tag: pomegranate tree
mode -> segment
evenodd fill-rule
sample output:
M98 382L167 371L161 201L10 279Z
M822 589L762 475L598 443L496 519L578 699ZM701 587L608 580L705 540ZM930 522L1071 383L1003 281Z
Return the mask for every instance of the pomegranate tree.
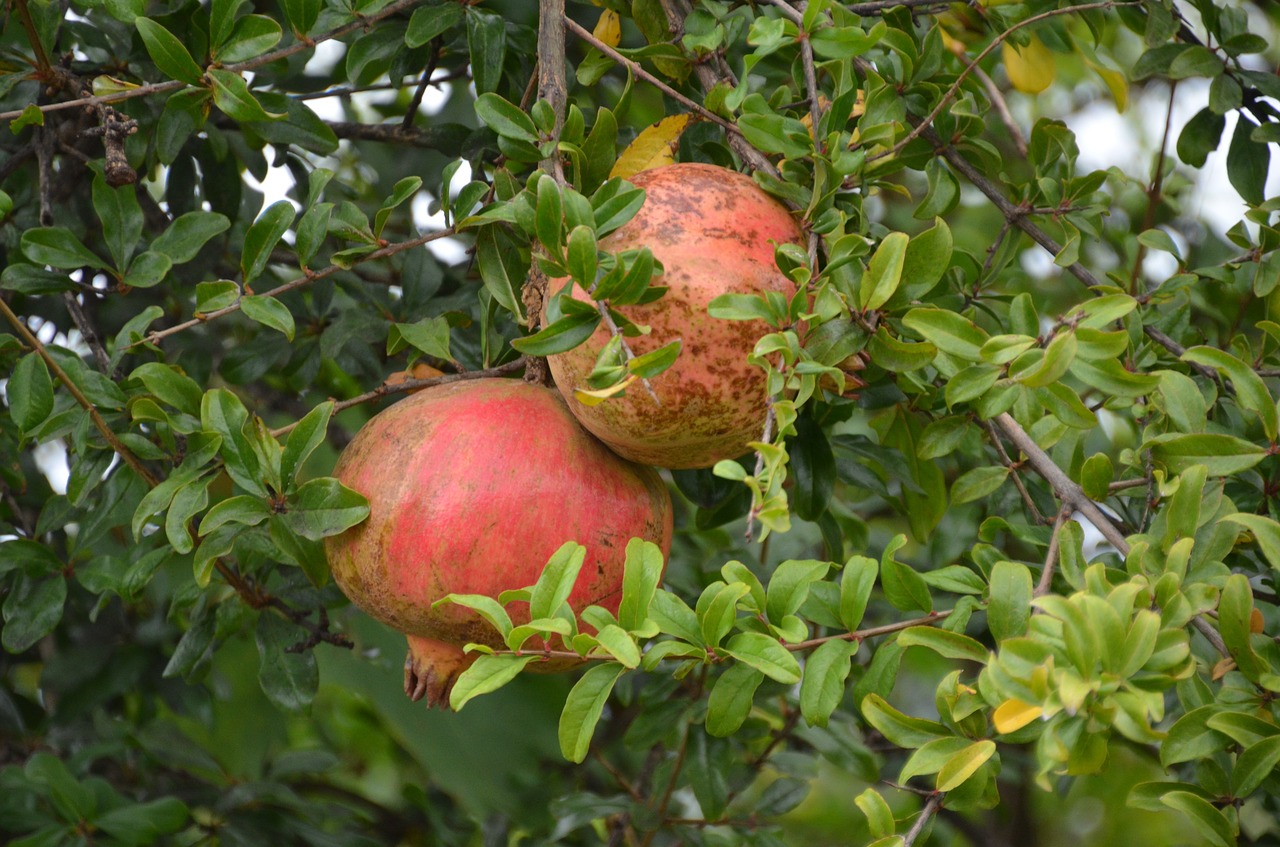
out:
M364 523L326 541L326 551L336 583L359 608L409 637L405 692L432 705L446 704L453 681L473 660L461 647L472 641L502 647L498 634L476 613L460 605L433 603L450 593L496 596L503 591L534 584L548 558L569 540L586 546L586 557L568 601L575 610L594 603L616 612L621 595L626 542L634 536L653 542L668 554L672 529L671 500L657 472L619 458L577 424L555 391L513 380L485 379L457 382L426 389L379 413L358 432L338 461L333 475L369 500L370 516ZM508 611L515 624L528 622L528 604L510 604ZM566 663L534 662L530 669L560 670Z
M723 168L701 164L675 164L640 173L629 180L648 194L642 208L632 220L599 242L607 252L648 247L665 268L653 283L669 287L666 294L656 302L624 309L629 320L652 329L647 336L627 339L637 356L680 338L684 344L676 364L650 382L657 400L637 385L624 395L590 407L576 400L574 390L583 388L610 333L603 325L584 345L548 358L552 375L578 421L622 456L637 462L669 468L705 467L748 451L747 442L760 438L766 407L765 374L746 359L768 327L763 321L727 321L710 316L707 305L720 294L794 293L794 284L775 266L775 244L803 242L803 231L786 207L759 188L749 177ZM585 292L575 291L575 298L587 299Z

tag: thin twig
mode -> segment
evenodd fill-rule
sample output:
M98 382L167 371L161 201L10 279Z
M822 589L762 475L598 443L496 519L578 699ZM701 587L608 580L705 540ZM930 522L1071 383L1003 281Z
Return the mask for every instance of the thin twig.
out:
M1022 131L1012 113L1003 93L989 75L979 67L975 67L973 72L983 86L1008 132L1020 157L1024 158L1028 157L1028 143Z
M1169 95L1161 141L1150 184L1147 190L1147 204L1142 225L1142 232L1151 229L1154 224L1156 210L1162 195L1165 162L1172 124L1172 118L1178 81L1174 79L1170 84ZM1146 245L1139 241L1129 281L1129 294L1138 295L1138 279L1141 272L1146 254Z
M1010 476L1037 525L1047 522L1043 515L1039 510L1022 480L1018 472L1018 466L1009 456L992 421L986 421L985 423L991 442L994 446L1003 464L1010 472Z
M64 303L72 320L95 359L101 372L110 376L110 358L101 340L100 336L84 308L77 298L77 293L68 291L63 294Z
M4 300L0 298L0 312L14 328L25 343L33 349L45 363L54 376L64 385L83 409L89 414L91 421L117 455L142 479L153 488L160 482L134 453L123 443L106 422L93 404L68 375L21 318L13 312Z
M898 153L908 144L923 133L943 111L958 92L964 81L977 65L999 46L1013 33L1023 28L1053 17L1084 11L1104 10L1117 7L1140 5L1130 0L1121 3L1114 0L1107 0L1101 3L1081 4L1050 10L1033 16L1017 23L997 35L962 71L931 112L905 136L887 150L868 156L868 162Z
M242 62L224 66L224 70L238 73L253 70L315 47L319 43L338 38L356 31L369 28L374 23L418 5L423 0L395 0L388 5L371 14L361 15L353 21L304 41L300 41ZM40 106L41 111L47 113L89 106L105 105L154 94L178 90L187 87L187 83L175 80L143 85L135 88L100 96L88 96ZM0 121L16 118L22 114L22 109L0 113Z
M1033 594L1034 598L1050 594L1060 548L1060 532L1071 512L1066 507L1060 509L1054 523L1050 543L1045 559L1041 575Z
M441 38L438 36L430 42L431 52L419 81L401 123L404 129L412 128L427 88L433 84L432 77L441 57Z
M922 810L910 829L903 838L903 847L912 847L923 831L932 817L941 809L943 801L945 795L941 792L935 792L928 797Z
M168 337L215 319L241 310L241 300L228 306L211 311L166 329L154 331L133 344L130 348L143 344L155 344ZM455 235L454 228L448 228L384 247L358 258L361 263L388 257L442 238ZM305 286L348 269L337 265L331 265L318 271L311 271L266 292L261 292L263 296L273 297Z
M566 27L576 36L602 52L613 60L630 68L635 75L658 88L665 94L696 113L701 117L718 125L732 136L740 136L740 132L734 124L717 115L691 99L677 91L642 67L639 63L624 56L616 50L598 39L566 15L564 19Z

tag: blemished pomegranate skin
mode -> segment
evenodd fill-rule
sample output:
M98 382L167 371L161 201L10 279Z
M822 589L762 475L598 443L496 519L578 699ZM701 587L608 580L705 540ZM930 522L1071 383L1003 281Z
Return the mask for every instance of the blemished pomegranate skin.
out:
M746 361L758 340L770 330L763 321L732 321L711 317L706 308L715 297L725 293L756 294L775 290L790 298L796 287L776 266L774 252L778 243L804 244L804 232L788 209L741 173L705 164L685 163L662 167L636 174L630 181L647 192L645 203L634 218L601 241L601 250L614 251L648 247L665 269L652 283L670 288L664 296L653 303L620 309L635 324L651 327L649 335L626 339L637 356L680 338L684 346L674 366L650 381L658 403L639 384L628 388L624 395L590 407L575 399L574 390L583 388L610 333L603 325L581 347L548 358L550 370L571 411L583 425L623 457L645 464L674 469L706 467L748 452L747 442L760 439L767 409L765 372ZM552 280L549 291L557 291L563 282ZM588 295L575 288L574 296L585 301Z
M430 705L445 704L452 682L475 658L461 649L471 641L501 648L498 633L474 611L455 604L432 605L447 594L482 594L496 598L501 592L534 584L550 556L569 540L586 546L586 558L568 601L576 611L594 603L616 613L621 594L626 543L634 536L658 544L666 557L671 544L672 516L670 495L656 471L621 459L579 426L555 391L515 380L479 379L434 386L398 402L370 420L343 451L333 475L370 501L369 519L324 543L334 580L353 603L378 620L408 636L411 650L406 665L406 691L415 699L426 698ZM506 607L516 625L528 621L528 604L512 603ZM529 669L559 670L572 662L534 662Z

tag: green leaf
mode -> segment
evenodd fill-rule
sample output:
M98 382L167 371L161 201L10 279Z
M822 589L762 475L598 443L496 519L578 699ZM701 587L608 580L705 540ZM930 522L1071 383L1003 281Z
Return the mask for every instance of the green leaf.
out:
M203 396L200 386L191 378L177 371L174 367L156 362L150 362L142 364L132 372L128 378L140 380L150 393L163 402L186 414L198 417Z
M903 324L943 351L964 360L975 362L981 361L980 347L988 340L988 335L973 322L953 312L931 308L916 308L908 312L903 319Z
M705 726L707 733L715 737L727 737L737 732L745 721L752 707L755 692L765 677L762 673L745 664L737 664L730 667L715 680L708 698Z
M619 626L613 623L599 629L595 637L599 646L603 649L627 669L633 669L639 666L641 659L641 655L635 639Z
M167 255L148 250L137 256L130 265L122 281L124 285L133 288L148 288L156 286L165 280L173 264Z
M133 185L111 188L99 174L92 181L91 195L94 208L103 228L103 236L117 269L127 268L143 228L143 215Z
M212 68L207 72L211 83L215 104L225 115L238 122L252 122L273 120L285 117L285 112L268 112L249 90L244 78L238 73L220 69Z
M942 157L931 157L925 167L927 186L926 195L913 212L913 217L924 220L936 218L946 215L956 208L960 197L960 187L957 179L945 162Z
M1110 485L1114 478L1114 468L1110 457L1104 453L1097 453L1087 459L1084 463L1081 470L1081 485L1086 495L1095 500L1100 501L1105 500L1110 494Z
M975 662L985 664L988 658L987 649L974 639L959 633L928 626L915 626L903 630L898 637L898 643L903 647L917 646L927 648L946 658Z
M109 265L94 254L68 229L61 227L42 227L28 230L22 234L20 242L22 253L35 264L65 269L76 269L86 266L102 270L109 270Z
M601 320L599 313L575 313L565 316L532 335L512 340L510 345L519 352L532 356L546 356L571 350L587 340L595 331Z
M133 23L143 41L145 47L152 60L160 70L170 78L195 86L203 84L204 71L195 61L185 46L175 35L158 23L146 17L136 17Z
M282 8L294 34L299 37L308 35L316 23L323 4L322 0L282 0Z
M841 575L839 601L839 617L842 625L850 632L856 631L862 621L872 589L879 572L879 562L868 557L855 555L846 562Z
M1265 448L1235 436L1215 433L1189 434L1169 434L1156 436L1143 445L1143 449L1150 449L1154 460L1164 465L1171 474L1179 474L1198 463L1206 466L1211 476L1230 476L1252 468L1266 456Z
M586 757L595 728L616 682L627 668L610 665L601 665L592 668L583 675L569 692L559 723L558 736L562 755L569 761L580 764Z
M504 234L499 240L499 226L488 226L481 228L476 238L476 262L485 287L498 303L520 321L525 317L520 295L521 288L528 266L521 261L518 252Z
M629 632L640 630L648 619L651 606L665 566L661 549L656 544L637 538L629 540L626 549L622 595L618 611L618 622L623 629Z
M842 639L826 641L810 654L805 663L800 692L800 706L803 717L810 726L824 727L828 725L829 718L843 699L852 659L859 647L855 642Z
M279 708L291 711L308 709L318 688L319 676L314 651L286 652L288 648L304 639L303 632L296 626L271 612L259 613L256 631L256 640L259 652L259 683L267 698Z
M883 839L893 836L896 830L896 824L892 809L879 792L874 788L867 788L855 798L854 802L867 818L869 830L872 838Z
M1269 669L1265 662L1256 654L1250 641L1252 616L1255 607L1252 589L1245 574L1235 573L1228 577L1222 590L1218 608L1218 629L1227 648L1241 673L1247 678L1256 682L1262 672Z
M651 379L661 374L673 365L681 352L683 343L678 339L652 351L635 357L627 362L627 371L640 379Z
M518 107L496 94L487 93L479 95L475 103L476 115L500 136L537 144L539 139L537 129L529 115ZM415 12L413 20L417 20L420 13L430 11L430 9L420 9ZM454 4L447 4L444 8L462 9Z
M453 357L450 351L449 335L450 329L447 318L442 315L423 319L415 323L393 323L388 333L387 354L392 355L398 352L408 345L425 354L447 361L452 361Z
M794 654L773 638L761 633L745 632L733 636L722 650L740 662L753 668L777 682L790 685L801 681L800 665Z
M825 578L830 567L830 563L814 560L788 560L781 563L775 570L769 582L766 597L766 611L768 620L778 626L787 616L795 614L807 599L812 584Z
M246 284L251 282L261 274L270 260L272 252L294 220L295 212L293 205L287 200L279 200L267 207L257 218L246 233L242 250L240 266L243 280Z
M1268 144L1253 141L1250 135L1258 125L1242 111L1238 113L1238 118L1227 153L1227 172L1230 183L1247 203L1258 205L1265 200L1265 186L1270 164L1270 148ZM1217 65L1221 70L1221 60Z
M189 808L176 797L165 797L156 800L120 806L93 817L93 826L126 844L152 844L160 840L162 836L177 832L184 827L190 816Z
M1178 137L1176 148L1179 158L1190 167L1201 168L1205 165L1208 155L1218 148L1225 125L1225 116L1217 113L1206 107L1196 114L1184 127Z
M498 656L480 655L476 661L459 676L449 694L449 706L455 711L461 710L471 699L497 690L513 680L537 656L523 656L519 657L508 655Z
M1070 372L1086 384L1098 391L1120 397L1136 397L1151 393L1159 384L1159 378L1149 374L1143 374L1128 371L1115 359L1093 362L1077 357L1071 363Z
M1195 794L1187 791L1170 791L1159 798L1164 805L1184 813L1197 832L1211 843L1223 847L1235 847L1237 842L1233 827L1216 807L1206 800Z
M13 119L9 125L10 133L16 135L28 126L44 126L44 112L36 103L30 103L24 107L18 117Z
M307 539L317 541L329 536L338 534L366 519L369 513L368 503L364 496L340 483L337 479L330 477L321 477L302 484L293 497L289 498L284 520L289 529Z
M466 15L468 48L473 78L477 93L481 94L495 91L501 79L506 50L506 22L502 16L493 12L483 11L468 5L465 9Z
M923 368L930 364L937 356L938 348L930 342L914 343L905 342L890 334L882 324L871 338L867 347L872 363L890 371L905 373Z
M489 596L472 594L449 594L433 603L433 607L448 604L458 605L475 611L489 623L505 640L514 628L509 615L501 603Z
M293 317L286 306L275 298L264 295L251 295L243 297L240 301L241 308L245 315L252 320L281 332L288 340L293 341L295 330L295 325Z
M1239 754L1231 775L1232 795L1238 798L1243 798L1253 793L1272 772L1280 761L1280 735L1274 735L1255 742Z
M867 271L863 276L860 288L860 305L863 310L875 310L891 299L902 281L906 254L908 249L909 238L905 233L893 232L884 237L871 259Z
M288 435L281 457L281 475L287 485L294 481L305 463L317 447L325 441L329 423L334 407L334 401L328 400L317 406L300 419Z
M1248 530L1253 536L1260 550L1273 569L1280 571L1280 522L1266 516L1242 513L1233 513L1221 517L1220 520L1238 524Z
M52 632L62 618L67 592L67 581L60 573L44 577L21 576L10 588L3 607L5 625L0 633L0 644L11 653L21 653Z
M152 242L150 249L167 256L173 264L182 264L193 260L208 241L230 228L230 220L220 213L196 211L183 214L174 220L159 237Z
M892 550L887 550L881 560L880 567L881 584L886 598L894 607L904 611L920 610L927 613L932 611L933 604L927 585L918 573L908 565L893 560Z
M586 556L586 547L571 541L565 543L551 556L534 586L529 605L530 617L534 619L554 617L570 595Z
M1162 766L1167 768L1174 764L1209 757L1233 743L1230 737L1212 728L1206 723L1209 718L1221 712L1223 707L1216 705L1207 705L1190 710L1176 720L1167 732L1166 739L1160 748L1160 761Z
M987 738L973 743L950 757L937 773L936 791L948 792L956 789L972 776L984 764L989 760L996 750L996 744Z
M999 488L1009 476L1009 469L1003 466L976 467L957 477L952 486L951 493L951 502L956 505L976 501L988 496Z
M701 648L704 644L696 613L678 596L660 588L655 592L650 611L651 616L659 625L662 632Z
M861 707L864 718L889 741L896 746L905 749L914 749L936 740L951 736L942 724L932 721L908 716L895 709L877 694L869 694L862 700Z
M935 218L933 227L912 237L906 251L901 275L903 282L890 304L922 296L934 288L950 266L953 249L953 237L950 229L944 220Z
M1271 396L1265 383L1250 366L1225 351L1210 346L1199 346L1187 350L1180 358L1185 361L1215 368L1230 380L1235 390L1236 399L1240 406L1253 412L1259 416L1268 440L1275 441L1280 430L1280 417L1277 412L1275 399Z
M195 310L197 314L204 314L232 306L240 300L240 288L238 284L229 280L218 280L220 281L198 283L196 287L196 306Z
M254 526L269 518L272 513L270 508L262 498L249 495L238 495L218 503L205 514L200 523L199 535L204 536L225 525L232 524Z
M282 34L281 26L273 19L264 15L250 14L239 18L235 23L234 29L228 39L212 52L217 61L223 64L232 64L258 57L272 48L280 41Z
M28 433L46 420L54 410L54 386L46 364L39 354L32 352L19 359L8 380L6 394L10 416L21 433Z
M989 629L997 642L1010 638L1025 635L1030 617L1033 588L1031 572L1025 565L1009 561L998 561L991 570L987 615Z
M732 583L715 582L706 587L698 599L696 609L701 635L700 641L710 647L716 647L731 630L736 619L738 601L750 592L750 587L746 584L737 582Z

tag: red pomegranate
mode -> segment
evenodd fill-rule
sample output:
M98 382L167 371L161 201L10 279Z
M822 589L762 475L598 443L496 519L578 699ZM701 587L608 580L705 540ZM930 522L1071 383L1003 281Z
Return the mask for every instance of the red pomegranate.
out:
M727 293L754 294L772 290L791 296L796 288L774 263L775 243L803 243L803 231L786 207L759 188L749 177L723 168L701 164L675 164L640 173L629 180L648 193L643 207L633 219L601 241L601 249L612 252L647 246L665 269L653 282L670 288L664 297L650 304L620 309L634 323L651 327L650 335L627 340L637 356L680 338L684 344L676 364L650 382L659 402L637 384L623 395L589 407L575 399L573 390L583 388L610 331L602 326L583 346L548 358L552 375L577 420L620 455L640 463L676 469L704 467L748 452L747 442L760 438L766 414L765 374L746 360L758 340L770 330L763 321L730 321L711 317L706 308L715 297ZM575 289L575 297L586 300L587 294Z
M626 542L634 536L657 543L667 556L672 534L671 500L657 472L621 459L579 427L555 391L513 380L482 379L434 386L397 403L368 421L342 453L333 475L370 500L369 520L324 542L334 580L353 603L373 617L409 636L405 693L444 706L456 675L470 665L475 654L464 654L462 646L472 641L502 647L498 634L475 612L458 605L431 606L449 593L497 596L503 591L533 584L551 555L568 540L586 546L586 558L568 602L576 611L595 603L615 612L620 601ZM528 604L512 604L507 608L517 626L528 621ZM565 662L534 662L530 669L563 670Z

